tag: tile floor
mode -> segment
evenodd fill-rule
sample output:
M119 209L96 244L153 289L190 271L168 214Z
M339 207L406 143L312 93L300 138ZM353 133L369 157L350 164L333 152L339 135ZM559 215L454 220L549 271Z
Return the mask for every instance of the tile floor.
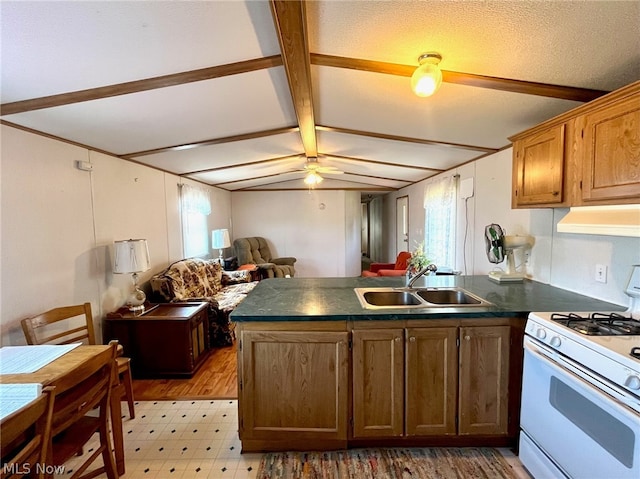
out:
M179 479L227 479L254 479L263 454L240 454L241 446L237 432L237 400L199 400L195 401L143 401L136 403L136 418L132 420L125 416L123 424L125 440L126 474L123 479ZM510 449L499 449L513 468L518 479L531 479L517 458ZM56 479L63 479L70 476L81 458L75 458L66 463L64 474L56 475ZM89 454L93 448L91 443L85 449L85 454ZM124 403L122 411L127 411Z

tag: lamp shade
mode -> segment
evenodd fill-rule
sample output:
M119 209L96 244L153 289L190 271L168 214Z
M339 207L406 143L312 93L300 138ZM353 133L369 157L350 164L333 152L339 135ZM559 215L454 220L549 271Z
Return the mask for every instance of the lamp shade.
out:
M222 249L227 248L231 246L229 233L227 229L218 229L212 231L212 249Z
M113 272L118 274L127 273L136 273L146 271L150 269L150 258L146 239L131 239L127 240L114 241L114 247L115 251L114 256L114 265Z

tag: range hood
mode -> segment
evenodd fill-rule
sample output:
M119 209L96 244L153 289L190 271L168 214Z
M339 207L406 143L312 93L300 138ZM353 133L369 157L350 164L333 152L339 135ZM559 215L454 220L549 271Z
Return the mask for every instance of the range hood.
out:
M640 204L631 204L629 205L597 206L572 207L567 215L558 222L557 227L558 232L585 234L640 237Z

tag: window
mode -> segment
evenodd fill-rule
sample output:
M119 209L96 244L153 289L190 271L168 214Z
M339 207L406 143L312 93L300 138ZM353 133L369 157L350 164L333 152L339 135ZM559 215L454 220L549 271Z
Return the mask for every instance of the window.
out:
M456 220L456 205L457 179L454 175L427 184L425 191L424 205L425 211L425 240L424 249L427 256L433 263L439 267L455 268L455 250L456 240L455 236Z
M185 258L196 256L201 256L209 253L208 232L208 226L207 217L211 212L210 200L208 191L195 187L183 184L180 187L181 210L182 214L183 248Z

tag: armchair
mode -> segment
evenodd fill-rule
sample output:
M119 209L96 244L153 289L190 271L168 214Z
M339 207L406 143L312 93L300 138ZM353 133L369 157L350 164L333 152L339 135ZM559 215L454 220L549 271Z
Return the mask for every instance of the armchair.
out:
M402 276L406 274L407 266L411 256L410 252L403 251L398 254L395 263L371 263L369 271L362 271L362 277L391 276Z
M234 247L239 265L253 264L257 266L262 276L266 278L294 276L295 272L294 265L296 258L292 257L273 258L269 247L266 240L261 237L250 237L246 238L238 238L234 240Z

